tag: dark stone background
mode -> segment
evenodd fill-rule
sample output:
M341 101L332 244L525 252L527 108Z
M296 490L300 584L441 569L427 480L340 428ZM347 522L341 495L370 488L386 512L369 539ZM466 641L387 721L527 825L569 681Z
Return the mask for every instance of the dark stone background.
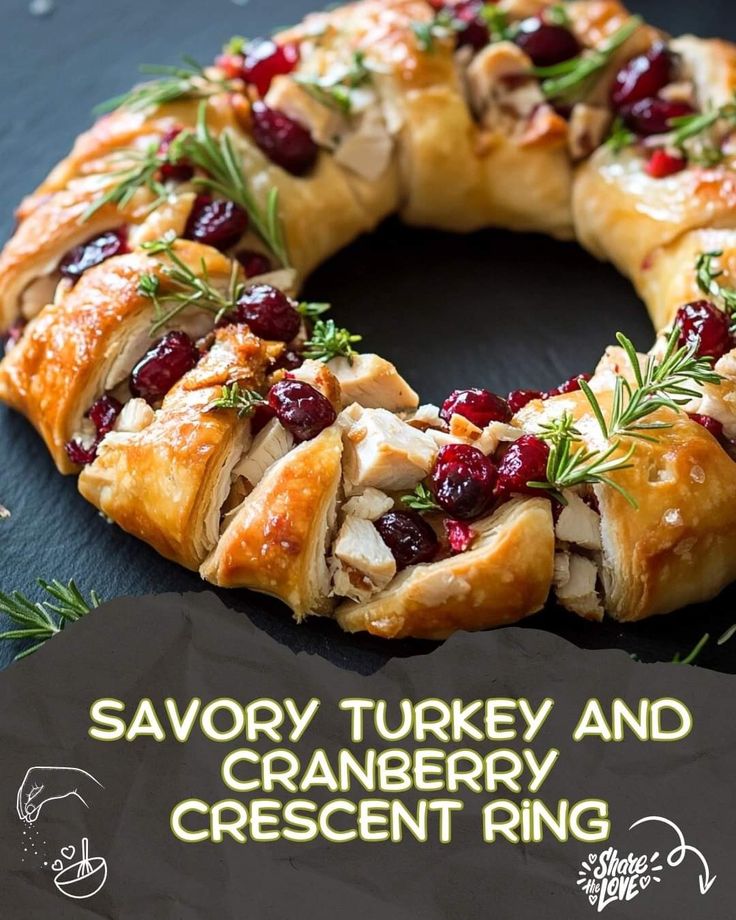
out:
M427 400L438 401L456 385L487 386L502 392L518 386L548 386L592 366L620 328L646 348L652 335L645 312L626 282L572 245L491 231L464 238L419 231L406 232L391 222L372 237L361 240L316 273L308 286L311 296L334 302L336 318L364 334L365 346L394 360ZM250 0L246 5L226 0L56 0L54 13L45 17L32 16L28 0L1 0L0 55L3 91L0 106L0 237L11 233L13 206L39 182L89 123L92 106L132 85L139 63L175 63L183 52L207 61L231 34L257 35L296 20L314 5L314 0ZM85 589L96 588L103 597L203 589L201 579L162 559L145 545L107 524L76 493L74 479L58 477L39 440L25 421L0 406L0 501L13 511L11 519L0 523L0 589L33 592L35 577L74 579ZM555 631L584 647L623 647L645 659L670 660L676 652L688 651L706 630L716 638L734 621L732 589L716 602L632 627L588 625L554 609L534 619L531 626ZM243 592L221 594L229 605L245 611L262 628L295 648L319 651L348 668L369 670L393 653L410 654L428 648L420 643L390 644L341 635L332 624L321 622L297 630L277 603ZM736 21L731 0L713 0L695 5L671 0L631 0L633 9L676 34L689 30L736 39ZM718 649L712 640L699 663L726 671L736 672L736 641ZM5 642L0 650L0 666L8 662L13 651Z

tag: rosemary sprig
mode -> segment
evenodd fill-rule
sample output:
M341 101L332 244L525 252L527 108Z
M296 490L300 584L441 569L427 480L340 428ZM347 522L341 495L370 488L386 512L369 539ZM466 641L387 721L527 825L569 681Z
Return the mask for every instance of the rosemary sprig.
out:
M652 441L656 440L648 432L671 427L670 422L645 420L660 408L668 408L678 411L693 398L701 395L695 386L707 383L719 384L721 376L712 370L712 358L697 356L698 341L679 347L679 328L674 327L668 337L664 354L660 360L652 355L648 356L643 369L631 340L619 332L616 338L626 354L634 376L633 385L621 375L617 376L610 415L607 421L595 394L583 379L580 383L604 437L608 439L619 437L629 437Z
M699 287L702 292L721 301L732 321L732 331L736 333L736 289L724 287L718 280L724 275L724 270L714 267L714 261L723 256L723 251L712 251L705 253L701 253L696 262L696 279Z
M18 624L19 628L0 633L0 639L5 641L30 639L34 641L32 645L15 656L14 660L19 660L33 653L48 640L60 632L68 623L76 621L100 605L101 601L95 591L91 592L89 602L71 579L66 586L58 581L47 582L39 578L37 582L45 593L50 596L50 600L33 602L18 591L11 594L0 592L0 610Z
M581 441L581 434L574 424L574 420L570 412L564 412L561 416L542 426L538 436L549 443L550 449L547 465L545 481L529 481L527 486L548 491L562 504L566 504L564 490L585 484L606 484L620 493L633 507L637 507L636 501L627 490L610 477L611 473L630 468L635 446L631 445L628 451L618 457L614 456L621 444L617 441L603 451L593 451L582 445L575 447Z
M362 336L350 333L347 329L336 326L334 319L327 320L317 319L314 325L311 336L305 343L304 352L305 357L327 362L333 358L341 356L347 358L350 363L357 352L351 346L362 340Z
M241 387L237 381L231 384L223 386L220 395L207 406L206 411L210 411L218 409L233 409L237 411L238 416L242 418L251 416L257 407L268 401L256 391Z
M710 633L705 633L692 649L685 657L681 657L680 653L678 653L673 657L672 662L674 664L687 665L692 665L702 652L710 640Z
M218 92L234 89L233 81L224 79L212 79L207 75L204 67L191 57L185 56L181 66L142 65L140 72L147 75L158 76L158 79L141 84L129 91L104 102L95 107L94 114L99 115L121 108L125 108L135 112L146 111L181 99L205 98Z
M236 203L248 213L251 225L259 237L269 248L283 266L288 267L289 259L279 213L279 190L272 186L268 195L265 210L260 206L253 195L228 131L223 131L217 140L213 137L206 123L206 103L201 103L199 110L196 131L184 131L173 140L170 150L173 163L184 160L201 169L206 174L194 178L194 183Z
M84 213L82 220L86 221L105 205L112 204L121 209L125 207L140 188L148 188L156 197L149 210L153 210L166 196L166 188L158 177L160 168L168 161L168 154L160 156L158 143L153 143L143 151L132 150L121 152L118 158L129 162L130 165L110 173L108 177L111 181L111 186L98 197Z
M424 483L420 482L415 488L412 493L404 495L400 498L401 503L414 510L421 512L433 512L442 510L435 500L430 491Z
M243 290L243 282L239 280L238 264L233 261L227 292L223 294L211 282L205 262L202 260L200 274L196 273L179 257L174 248L176 237L172 232L161 240L144 243L141 247L152 255L163 255L171 262L162 269L167 281L166 289L162 290L161 278L155 274L146 274L141 277L138 288L139 292L151 300L154 306L154 321L149 331L152 337L177 315L191 306L213 313L217 321L233 308Z
M317 318L331 309L331 304L323 302L301 302L296 307L297 311L305 318L311 320L316 320Z
M689 141L705 133L715 126L721 119L732 125L736 125L736 93L732 100L721 106L708 111L691 115L677 117L670 120L669 125L674 131L671 141L674 146L683 147Z
M622 118L617 116L612 125L610 133L605 145L615 154L619 154L624 149L630 146L636 142L636 135L627 128Z
M370 80L371 74L365 63L365 53L359 50L354 52L350 64L344 73L339 73L334 76L326 78L310 74L297 74L294 78L297 83L321 103L348 115L352 112L353 102L352 90L361 86Z
M642 22L641 16L632 16L612 35L596 49L591 49L572 59L549 67L534 67L530 73L542 79L541 89L548 99L566 99L575 94L579 89L608 64L614 54L633 34Z

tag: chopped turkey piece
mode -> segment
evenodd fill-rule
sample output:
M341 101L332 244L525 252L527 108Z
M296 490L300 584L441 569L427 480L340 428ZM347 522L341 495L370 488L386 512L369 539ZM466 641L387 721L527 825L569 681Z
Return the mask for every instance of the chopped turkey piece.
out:
M347 118L335 108L321 102L288 76L277 76L272 82L265 99L267 105L282 112L307 128L315 142L320 146L333 149L339 144L340 140L350 127Z
M600 146L606 136L610 126L612 117L608 109L583 103L577 103L573 108L569 122L568 143L569 149L573 159L579 160L588 156Z
M411 415L406 419L407 423L422 430L429 428L444 429L446 425L440 416L440 411L439 407L433 404L423 404Z
M241 476L246 478L253 487L261 480L265 472L270 466L289 452L294 444L293 437L281 424L277 419L271 419L253 440L251 448L245 456L238 462L233 471L233 479Z
M337 149L334 156L338 163L368 181L376 181L384 174L390 163L395 143L388 131L380 108L375 104L363 114L357 128L344 136Z
M114 430L118 432L128 432L132 433L141 431L148 427L155 418L155 413L151 406L143 398L133 398L126 403L123 407L115 422Z
M556 588L567 583L570 579L570 553L566 551L555 553L554 562L554 566L553 583Z
M516 440L524 434L523 429L501 422L492 422L483 429L481 436L475 444L482 452L488 456L493 455L496 451L500 443L505 442L510 443Z
M341 527L333 547L333 571L334 593L359 601L365 600L373 594L382 589L390 582L396 573L396 563L391 552L371 522L360 518L348 516Z
M294 296L297 292L297 278L296 273L293 269L287 268L282 269L278 269L253 277L257 279L259 283L268 284L277 288L289 296Z
M363 492L350 498L343 507L345 514L371 521L377 520L382 515L391 509L394 503L393 499L380 490L370 487Z
M60 275L52 269L50 273L41 276L33 281L23 290L20 300L20 310L23 318L30 319L34 317L48 304L53 302L54 294Z
M596 551L601 549L600 515L592 508L587 505L578 495L570 491L565 491L564 496L569 503L561 509L555 528L556 539L574 544L588 550Z
M306 359L302 365L289 373L290 378L302 381L311 385L325 396L338 412L343 406L340 383L334 373L324 362L318 360Z
M333 358L327 365L339 382L342 392L343 407L355 402L366 408L382 408L395 412L413 409L418 405L418 396L400 374L392 363L374 354L360 354L352 357L352 362L343 357Z
M569 557L569 579L557 586L557 599L564 608L586 619L601 621L604 615L604 610L602 606L596 589L598 573L598 569L593 561L585 557L572 553Z
M474 57L466 72L467 85L472 109L487 127L498 127L498 119L504 115L519 118L528 117L539 106L544 104L545 100L537 80L527 76L533 65L529 57L516 45L508 40L489 45Z
M369 486L387 491L413 488L429 472L437 452L437 446L431 436L414 428L384 409L365 409L354 403L340 414L339 421L344 430L346 490L350 493L360 491Z
M449 432L454 438L474 442L481 437L483 430L462 415L455 413L450 418Z

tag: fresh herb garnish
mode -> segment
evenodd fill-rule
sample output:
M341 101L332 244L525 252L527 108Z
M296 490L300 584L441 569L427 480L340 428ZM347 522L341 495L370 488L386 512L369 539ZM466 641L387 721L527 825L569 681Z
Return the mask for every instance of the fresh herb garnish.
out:
M127 205L139 189L146 188L156 197L149 207L151 211L166 198L166 188L159 178L159 170L168 160L168 154L164 155L159 154L159 144L154 142L143 151L130 150L119 153L117 159L126 161L129 165L105 175L111 180L111 186L98 197L84 213L82 220L86 221L105 205L112 204L121 209Z
M670 142L675 146L682 147L689 141L703 134L711 129L721 120L727 121L732 125L736 125L736 94L731 101L721 106L705 112L673 118L669 121L669 125L674 131Z
M683 665L692 665L707 645L710 639L710 635L706 632L687 655L682 658L679 652L672 658L672 663Z
M404 495L400 498L401 503L414 510L420 512L427 512L442 511L441 507L436 502L432 494L425 484L420 482L415 488L412 493Z
M442 9L435 13L434 17L428 21L412 21L411 28L420 50L424 52L434 52L436 40L444 40L452 38L464 24L455 18L450 10Z
M331 304L323 302L301 302L296 306L297 311L304 317L311 320L314 320L331 309Z
M179 257L174 248L176 238L173 232L162 239L142 244L142 248L150 254L165 256L171 264L163 266L162 271L166 279L166 288L162 291L162 280L157 274L146 274L141 277L138 287L139 292L151 300L154 307L154 321L149 332L153 336L171 321L178 314L190 307L194 307L213 313L217 321L234 307L244 287L243 282L239 280L239 266L233 261L227 292L223 293L211 283L206 264L202 259L200 274L196 273Z
M736 290L732 288L726 288L717 280L724 275L724 271L715 267L713 262L723 256L723 251L712 251L699 255L696 264L696 277L699 288L704 293L721 301L732 321L732 331L736 332Z
M327 78L309 74L298 74L293 78L306 91L324 105L337 109L344 114L351 114L353 103L352 90L363 85L370 80L371 73L365 62L365 53L359 50L354 53L350 64L346 71Z
M175 138L170 147L172 162L179 162L184 160L202 170L205 175L194 177L193 182L235 203L248 213L251 227L284 267L288 267L289 259L279 213L279 192L274 186L269 190L265 210L257 203L243 171L242 163L236 152L229 132L225 129L216 140L210 132L206 120L206 104L202 103L200 107L195 131L184 131Z
M545 20L553 25L569 28L571 24L569 13L563 3L559 3L551 6L545 11Z
M222 79L213 79L207 75L204 67L191 57L185 56L181 66L165 66L143 65L139 70L144 74L158 76L159 79L144 83L95 107L94 114L99 115L121 108L125 108L135 112L146 111L181 99L206 98L216 93L234 89L232 80Z
M508 40L512 40L518 30L518 26L510 24L507 13L499 8L493 3L485 3L480 10L480 16L487 26L489 31L492 42Z
M613 122L609 136L606 142L606 146L615 154L619 153L636 142L637 138L635 134L627 128L621 116L617 116Z
M241 387L237 381L233 383L222 387L221 394L208 405L206 411L211 411L217 409L234 409L241 418L251 416L257 407L266 403L266 398L254 390Z
M674 326L669 335L663 356L659 359L652 355L648 356L642 369L633 342L621 333L617 333L617 339L626 354L634 376L634 385L621 375L617 375L609 420L606 419L597 398L586 381L581 380L580 385L586 396L603 435L607 439L619 437L629 437L652 441L657 440L648 432L672 427L667 421L645 421L651 414L662 408L670 408L677 412L692 399L702 394L695 386L707 383L719 384L722 378L712 369L713 359L697 355L698 341L679 346L679 328Z
M343 356L350 362L357 352L351 346L362 340L362 336L350 333L347 329L336 326L334 320L327 320L317 319L314 325L311 336L305 343L304 352L304 357L327 362L333 358Z
M541 88L547 99L570 99L593 77L606 67L613 55L633 34L642 22L641 16L632 16L612 35L597 48L588 50L582 54L567 61L547 67L534 67L530 73L542 79Z
M67 624L78 620L100 605L101 601L97 594L92 590L89 600L85 599L73 580L64 585L58 581L47 582L39 578L37 583L51 599L33 602L18 591L11 594L0 592L0 611L6 614L17 624L19 628L0 633L0 640L33 640L33 644L15 656L14 660L19 660L31 654L41 647L46 641L62 631Z
M731 640L736 633L736 623L731 626L718 638L717 643L720 646L726 643Z
M585 484L605 484L617 490L633 507L637 507L636 501L623 487L610 477L611 473L630 468L635 446L631 445L628 451L617 457L613 456L620 447L620 442L616 441L603 451L593 451L581 444L582 435L575 426L573 417L567 410L559 417L542 426L537 436L549 443L550 449L546 472L547 479L543 482L530 481L527 486L548 491L562 504L566 504L564 490Z

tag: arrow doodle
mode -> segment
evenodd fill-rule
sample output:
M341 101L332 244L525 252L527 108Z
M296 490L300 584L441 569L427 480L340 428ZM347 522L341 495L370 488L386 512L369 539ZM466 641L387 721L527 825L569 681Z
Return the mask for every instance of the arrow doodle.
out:
M630 826L629 831L647 822L659 822L667 825L673 829L678 836L679 842L667 856L667 864L674 868L682 864L688 852L694 854L701 861L703 868L699 875L699 886L701 895L705 895L716 881L717 875L710 876L709 864L700 850L686 843L684 835L678 826L672 820L659 816L648 816L640 819Z

